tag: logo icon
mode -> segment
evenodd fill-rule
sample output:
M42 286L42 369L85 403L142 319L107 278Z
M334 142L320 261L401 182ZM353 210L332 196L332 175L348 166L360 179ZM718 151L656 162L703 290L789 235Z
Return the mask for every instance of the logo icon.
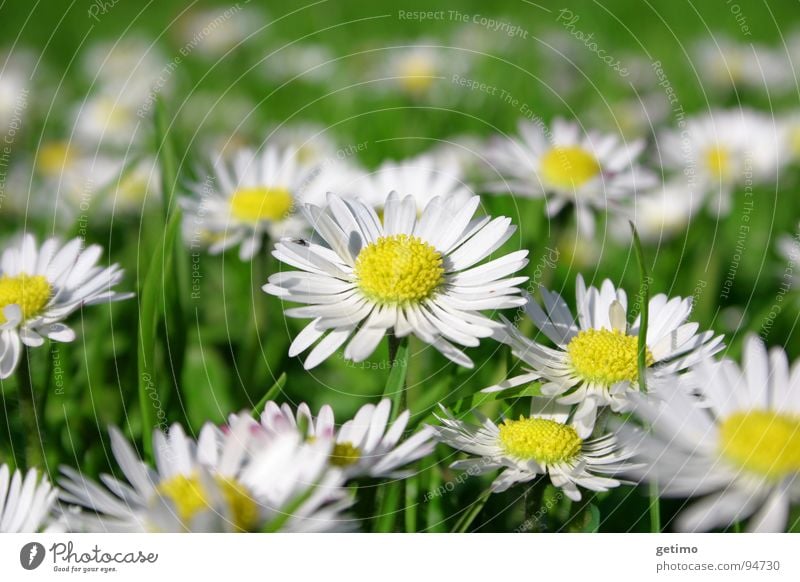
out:
M37 542L29 542L23 546L20 552L20 562L23 568L27 570L33 570L40 566L45 557L45 549L43 545Z

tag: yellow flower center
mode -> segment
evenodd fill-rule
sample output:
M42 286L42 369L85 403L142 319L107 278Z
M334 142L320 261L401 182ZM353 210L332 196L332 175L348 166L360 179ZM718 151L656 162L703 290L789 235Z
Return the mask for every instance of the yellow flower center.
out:
M46 277L40 275L32 276L24 274L11 277L7 276L0 277L0 324L6 323L6 319L2 312L3 308L10 305L18 305L22 312L23 320L27 320L41 314L49 302L52 295L52 289Z
M541 174L545 181L551 185L562 188L578 188L601 173L601 167L595 156L581 147L573 146L566 147L554 147L541 157L540 164Z
M442 256L434 247L417 237L401 234L382 237L362 250L355 261L355 273L358 284L363 293L372 300L382 304L397 304L418 303L432 296L445 279Z
M795 158L800 158L800 126L796 126L791 129L789 136L789 144L790 150L792 154Z
M567 347L567 351L574 372L584 380L608 386L621 381L638 382L638 338L618 330L596 329L588 329L580 332L571 340ZM655 362L649 348L646 352L646 366L650 366Z
M350 442L336 443L335 445L329 459L330 464L339 467L346 467L354 464L358 462L361 456L361 452L359 448L355 446Z
M706 151L705 158L707 168L711 174L718 178L723 178L730 174L731 168L731 154L726 148L719 146L715 146Z
M800 416L784 414L763 410L754 410L734 413L724 420L720 427L720 438L722 454L728 459L747 470L774 479L800 472Z
M293 205L293 199L289 191L283 188L276 188L256 187L254 188L243 188L236 191L230 198L230 206L232 215L239 220L254 223L262 221L278 221L284 219L291 212Z
M160 484L157 488L157 492L173 502L179 517L184 524L188 524L194 516L203 511L213 509L209 494L197 475L188 476L179 475ZM217 476L215 480L224 501L227 505L228 515L237 529L243 531L251 531L257 525L259 513L258 506L244 486L231 479Z
M430 88L434 80L435 68L432 62L428 59L421 56L412 56L403 61L399 68L399 74L401 86L408 92L416 95L424 93Z
M53 176L58 175L73 161L74 157L72 150L67 142L50 142L43 145L38 152L36 162L37 169L43 174L47 176Z
M572 427L548 419L520 417L517 421L507 419L498 427L501 446L508 454L521 459L533 460L539 463L548 465L572 460L580 453L583 441Z

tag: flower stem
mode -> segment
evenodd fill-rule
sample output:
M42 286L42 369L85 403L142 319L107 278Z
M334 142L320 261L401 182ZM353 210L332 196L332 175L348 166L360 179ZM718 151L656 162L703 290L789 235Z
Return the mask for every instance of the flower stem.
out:
M18 392L20 416L22 420L24 432L24 450L26 465L28 469L41 466L42 452L39 426L39 413L35 391L31 375L28 350L23 348L20 358L20 364L17 371L18 383Z

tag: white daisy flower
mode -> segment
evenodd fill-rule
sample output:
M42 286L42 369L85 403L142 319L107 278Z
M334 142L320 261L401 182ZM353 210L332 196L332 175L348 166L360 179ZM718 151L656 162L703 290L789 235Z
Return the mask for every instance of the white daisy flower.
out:
M392 160L385 161L373 172L364 176L358 186L359 197L370 202L379 213L383 210L383 205L386 201L385 193L395 191L402 197L410 196L414 198L418 216L433 198L455 197L459 205L465 204L474 194L464 182L461 168L454 156L424 154L417 157L397 162Z
M106 155L88 154L78 145L58 140L44 143L36 155L36 168L44 183L29 194L29 206L36 215L50 218L71 226L82 216L97 220L108 220L117 215L141 215L147 203L157 202L160 198L160 185L158 164L154 158L145 157L133 163L128 159Z
M81 58L81 67L86 78L92 85L92 90L112 96L115 101L123 102L135 108L144 104L159 81L158 93L169 92L169 85L162 82L168 64L172 61L171 57L167 57L155 41L146 37L127 36L112 41L91 43Z
M587 432L594 428L598 407L609 406L616 413L630 408L630 396L639 392L638 373L638 339L640 316L629 326L627 319L627 298L624 290L615 288L610 280L605 280L600 288L586 287L583 277L578 275L576 297L578 317L576 322L563 298L557 293L542 289L544 311L531 297L524 309L537 328L555 344L554 349L527 338L509 322L503 341L512 346L512 353L529 367L524 373L488 388L483 392L494 392L538 380L542 381L542 395L557 397L561 404L578 405L573 420ZM692 307L692 298L673 297L659 294L650 299L648 306L649 319L646 337L647 352L646 359L650 375L664 375L687 369L691 365L708 358L723 348L722 336L714 337L712 331L698 333L698 323L687 323Z
M780 152L781 134L774 120L766 115L750 110L736 110L713 111L705 115L688 119L682 129L669 130L661 134L658 141L658 148L665 167L688 176L699 194L708 194L712 196L709 205L710 210L717 215L725 215L730 211L731 193L735 188L755 184L768 184L776 182L779 167L790 158L790 152Z
M478 426L458 420L445 410L445 416L437 417L443 426L431 426L438 441L477 457L454 462L451 468L467 470L472 474L480 474L499 469L504 469L492 484L492 492L501 492L518 483L528 482L542 475L548 475L553 485L561 489L568 498L578 502L582 497L578 487L601 492L619 486L621 481L608 477L628 467L626 462L633 453L620 449L612 433L590 439L581 426L569 420L569 407L557 405L551 401L543 404L534 399L531 415L517 420L506 419L499 425L477 412L473 412L482 424Z
M73 113L74 122L72 132L76 139L90 149L96 149L102 147L127 148L146 134L146 126L139 128L143 120L137 116L137 107L142 104L128 98L123 94L117 94L107 91L101 91L88 97L76 106Z
M68 518L71 529L95 531L230 532L278 529L282 531L327 531L343 527L341 511L350 505L340 472L330 470L327 463L331 450L330 442L304 443L297 434L285 433L266 440L266 435L251 418L241 416L226 434L208 422L203 428L196 442L186 436L179 425L173 425L167 437L159 431L154 432L155 470L145 464L118 430L110 428L112 449L125 480L109 475L101 475L102 487L69 467L62 467L62 499L90 510Z
M297 431L299 427L304 427L304 437L311 440L322 439L332 440L334 444L329 461L331 465L341 468L348 480L362 477L385 478L399 478L408 474L399 469L431 453L435 445L431 440L431 431L423 429L401 443L401 438L411 416L408 410L403 411L393 423L389 425L391 403L390 399L383 399L378 405L368 404L361 407L354 417L337 429L332 408L328 405L323 406L315 418L306 403L300 403L295 414L287 404L279 406L273 401L268 402L260 420L263 427L272 434L288 431Z
M234 50L245 42L264 26L266 15L254 5L237 5L225 8L212 8L189 11L181 20L179 24L180 40L184 43L184 47L191 47L191 51L208 58L220 59L229 51Z
M191 185L195 196L183 198L184 216L184 237L193 245L199 242L207 243L212 254L220 253L239 244L239 255L242 260L249 260L259 251L265 234L273 238L302 233L307 227L304 221L293 212L298 204L306 200L303 188L313 175L313 168L300 164L295 151L268 145L260 152L241 150L234 156L231 165L219 158L215 160L212 173L204 182Z
M502 246L515 231L508 217L472 219L480 201L477 196L460 205L453 199L433 198L418 218L416 201L410 196L403 198L392 192L385 202L383 222L371 207L356 200L347 201L330 194L327 209L305 204L304 213L325 244L284 239L275 246L274 257L301 270L273 274L263 289L285 300L308 305L286 310L286 316L314 319L294 340L288 352L293 357L314 346L304 362L306 369L314 368L347 342L343 357L357 362L367 358L390 329L398 338L413 334L461 366L472 367L472 360L454 344L470 347L479 346L479 338L489 337L502 326L479 312L483 310L516 307L524 302L517 287L527 277L508 277L527 264L527 251L516 251L476 267L478 263Z
M35 64L38 60L26 50L0 54L0 62L4 63L0 69L0 134L10 130L13 122L15 133L20 131L26 125L25 121L30 107L29 101L31 86L31 71L35 69Z
M433 39L420 38L410 43L402 43L389 47L381 47L379 55L384 56L369 73L371 79L383 81L379 84L369 83L379 91L405 94L409 98L429 101L440 100L447 95L452 95L455 86L448 80L455 74L465 74L469 67L472 55L469 51L445 46Z
M750 518L749 530L759 532L785 532L791 502L800 501L800 365L797 361L790 367L784 349L774 348L768 352L759 338L751 335L746 339L742 369L732 360L702 362L689 374L681 377L679 389L659 392L659 397L637 399L636 413L651 427L651 432L636 431L627 425L621 427L621 437L636 444L638 454L651 469L633 472L636 476L656 480L663 495L673 497L705 497L682 512L675 523L677 529L683 531L706 531Z
M338 69L336 58L330 48L323 44L313 43L285 44L262 63L269 82L296 82L314 84L319 84L328 82L334 78Z
M25 234L20 242L5 249L0 260L0 378L8 378L16 368L22 353L22 346L37 347L42 346L45 337L53 341L70 342L75 339L75 332L61 321L84 306L130 298L133 294L120 294L112 289L123 278L123 270L116 264L104 268L98 265L103 249L94 244L83 250L82 238L75 238L63 246L56 238L47 239L39 248L33 236Z
M631 206L624 208L623 212L612 219L611 230L616 239L626 243L630 241L632 234L629 221L633 222L642 241L657 242L667 240L687 230L693 217L699 209L702 202L702 196L694 192L681 180L673 180L650 192L639 195Z
M614 210L633 197L637 191L653 187L657 183L654 174L636 162L645 145L643 140L626 143L613 134L584 133L578 124L556 119L549 129L536 122L524 120L519 122L519 138L499 138L487 147L486 157L500 179L487 184L487 190L531 197L547 196L547 216L554 216L569 202L575 205L579 227L584 235L591 237L594 232L594 219L591 209Z
M717 36L711 40L705 40L697 44L694 50L699 76L709 86L719 90L744 89L766 90L773 93L793 89L795 81L791 71L791 62L785 54L766 46L751 42L740 43L726 36Z
M347 148L339 149L336 142L331 136L326 127L312 123L298 123L287 125L281 125L270 130L269 137L270 141L283 148L296 150L297 157L300 163L313 166L336 160L343 161L354 153Z
M53 531L58 529L52 515L58 494L58 489L53 487L45 476L39 479L37 471L33 469L28 470L24 478L18 469L11 473L7 464L1 464L0 469L0 533L33 533L43 531Z

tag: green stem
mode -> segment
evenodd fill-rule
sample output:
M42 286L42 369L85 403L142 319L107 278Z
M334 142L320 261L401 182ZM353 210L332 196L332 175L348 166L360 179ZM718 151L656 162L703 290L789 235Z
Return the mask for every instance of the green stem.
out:
M396 418L401 411L406 409L408 405L406 379L408 367L409 353L408 338L398 338L392 334L388 336L389 349L390 372L384 391L384 397L390 397L393 402L392 419Z
M658 484L654 479L649 486L649 493L650 503L649 508L651 533L661 533L660 501L659 496Z
M40 466L42 461L42 449L40 441L39 420L39 411L34 386L32 379L29 358L29 351L24 347L20 357L20 364L17 371L18 383L19 408L24 430L24 451L27 469Z
M490 486L466 509L451 531L451 533L465 533L486 504L492 492Z

